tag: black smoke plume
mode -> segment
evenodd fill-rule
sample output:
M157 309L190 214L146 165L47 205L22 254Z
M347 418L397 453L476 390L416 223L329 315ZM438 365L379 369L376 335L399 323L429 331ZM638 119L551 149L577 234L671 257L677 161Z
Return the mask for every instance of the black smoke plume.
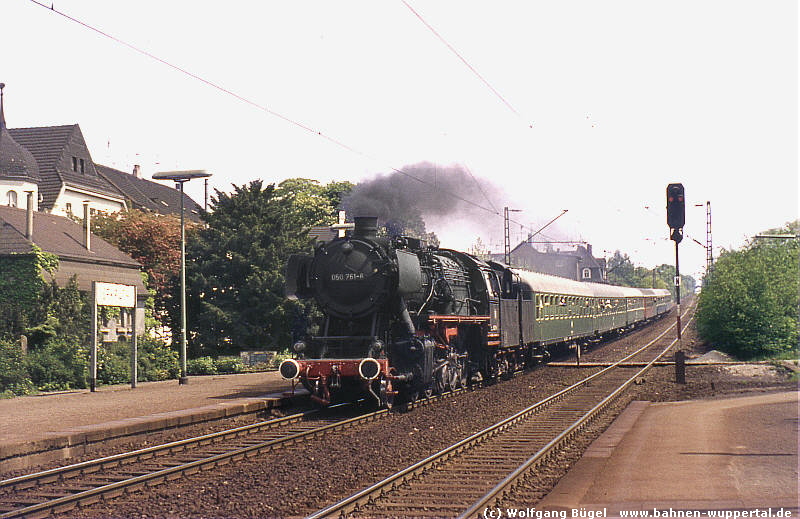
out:
M497 215L503 215L494 207L506 198L502 190L485 180L474 177L465 169L457 165L442 166L424 162L403 167L400 171L384 174L360 183L343 199L342 206L350 216L378 216L379 224L385 226L389 235L406 234L425 237L427 233L426 223L437 228L452 225L464 226L479 230L497 227ZM502 231L502 218L499 225Z

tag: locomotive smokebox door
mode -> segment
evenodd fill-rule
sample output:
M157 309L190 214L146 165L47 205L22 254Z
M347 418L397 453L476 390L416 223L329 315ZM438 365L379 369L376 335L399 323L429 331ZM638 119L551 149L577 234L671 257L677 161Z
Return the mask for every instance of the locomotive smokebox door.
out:
M308 273L313 258L305 254L291 254L288 260L285 273L285 295L290 299L305 299L311 297L312 293Z
M422 287L422 281L421 270L418 256L415 254L398 250L396 253L399 275L398 292L404 296L420 292Z

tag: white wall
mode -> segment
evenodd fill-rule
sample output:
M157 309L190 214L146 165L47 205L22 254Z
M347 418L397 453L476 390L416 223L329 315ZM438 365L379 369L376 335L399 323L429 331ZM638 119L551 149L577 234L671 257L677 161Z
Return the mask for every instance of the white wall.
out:
M72 213L75 217L83 218L83 202L88 201L91 209L108 213L112 213L122 211L125 207L124 199L108 196L108 197L80 189L65 186L57 198L51 213L63 216L69 216L68 204L70 204Z
M38 211L38 188L37 184L31 182L18 180L2 180L0 183L0 205L8 205L8 191L14 191L17 195L17 207L24 209L27 209L27 195L26 191L33 191L33 209Z

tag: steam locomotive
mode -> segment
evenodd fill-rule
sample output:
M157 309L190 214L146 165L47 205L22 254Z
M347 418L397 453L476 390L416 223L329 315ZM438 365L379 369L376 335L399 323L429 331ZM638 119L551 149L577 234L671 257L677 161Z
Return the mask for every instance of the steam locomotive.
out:
M351 235L317 243L313 255L299 254L290 256L286 270L287 297L303 299L314 298L325 317L318 332L294 343L295 358L283 361L278 369L283 379L299 380L321 406L368 394L377 405L386 407L464 386L479 380L492 381L547 359L554 350L575 347L636 326L663 315L673 307L669 290L641 289L575 281L522 270L453 250L428 247L418 239L402 236L378 238L376 217L357 217Z

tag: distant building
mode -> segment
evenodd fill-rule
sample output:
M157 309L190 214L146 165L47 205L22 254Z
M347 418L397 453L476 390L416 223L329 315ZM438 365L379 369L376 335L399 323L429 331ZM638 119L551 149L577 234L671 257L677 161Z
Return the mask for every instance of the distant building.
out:
M181 191L153 181L147 180L141 177L140 168L137 164L130 174L107 166L96 164L97 172L123 196L128 208L133 208L148 212L180 216ZM192 199L184 193L183 197L185 216L189 221L200 222L200 214L202 207Z
M144 302L148 295L140 273L141 265L135 260L95 235L86 232L84 226L64 216L0 205L0 258L19 259L33 252L35 246L58 257L59 263L58 269L49 277L62 287L66 285L72 277L76 276L79 291L90 292L93 281L97 281L135 286L137 297L136 321L138 330L143 330L144 318ZM125 329L115 330L120 334L128 333L130 324L130 316L123 318L121 325ZM117 333L113 333L111 339L116 340Z
M538 251L529 242L522 242L510 252L512 266L579 281L606 283L606 262L604 258L595 258L592 253L592 248L591 244L578 245L575 250L568 251L550 250L543 252ZM492 254L492 260L503 262L504 254Z
M88 149L79 126L76 125L9 129L8 132L15 142L30 152L37 162L39 176L37 202L39 211L63 216L82 215L82 203L88 202L92 210L110 213L121 211L126 208L124 195L99 175Z
M180 214L180 190L140 178L138 165L131 174L94 163L79 126L73 125L9 129L5 122L3 94L4 84L0 83L0 258L11 258L30 253L35 245L59 257L59 268L52 278L62 287L76 274L80 291L89 291L93 280L137 286L137 329L143 329L144 317L143 303L147 293L140 275L140 264L108 243L87 232L70 218L83 219L85 210L90 215L98 211L113 213L132 208L164 214ZM185 216L190 220L199 221L201 207L189 197L184 195ZM131 321L122 319L120 330L127 328ZM115 330L110 330L110 338L115 339Z

